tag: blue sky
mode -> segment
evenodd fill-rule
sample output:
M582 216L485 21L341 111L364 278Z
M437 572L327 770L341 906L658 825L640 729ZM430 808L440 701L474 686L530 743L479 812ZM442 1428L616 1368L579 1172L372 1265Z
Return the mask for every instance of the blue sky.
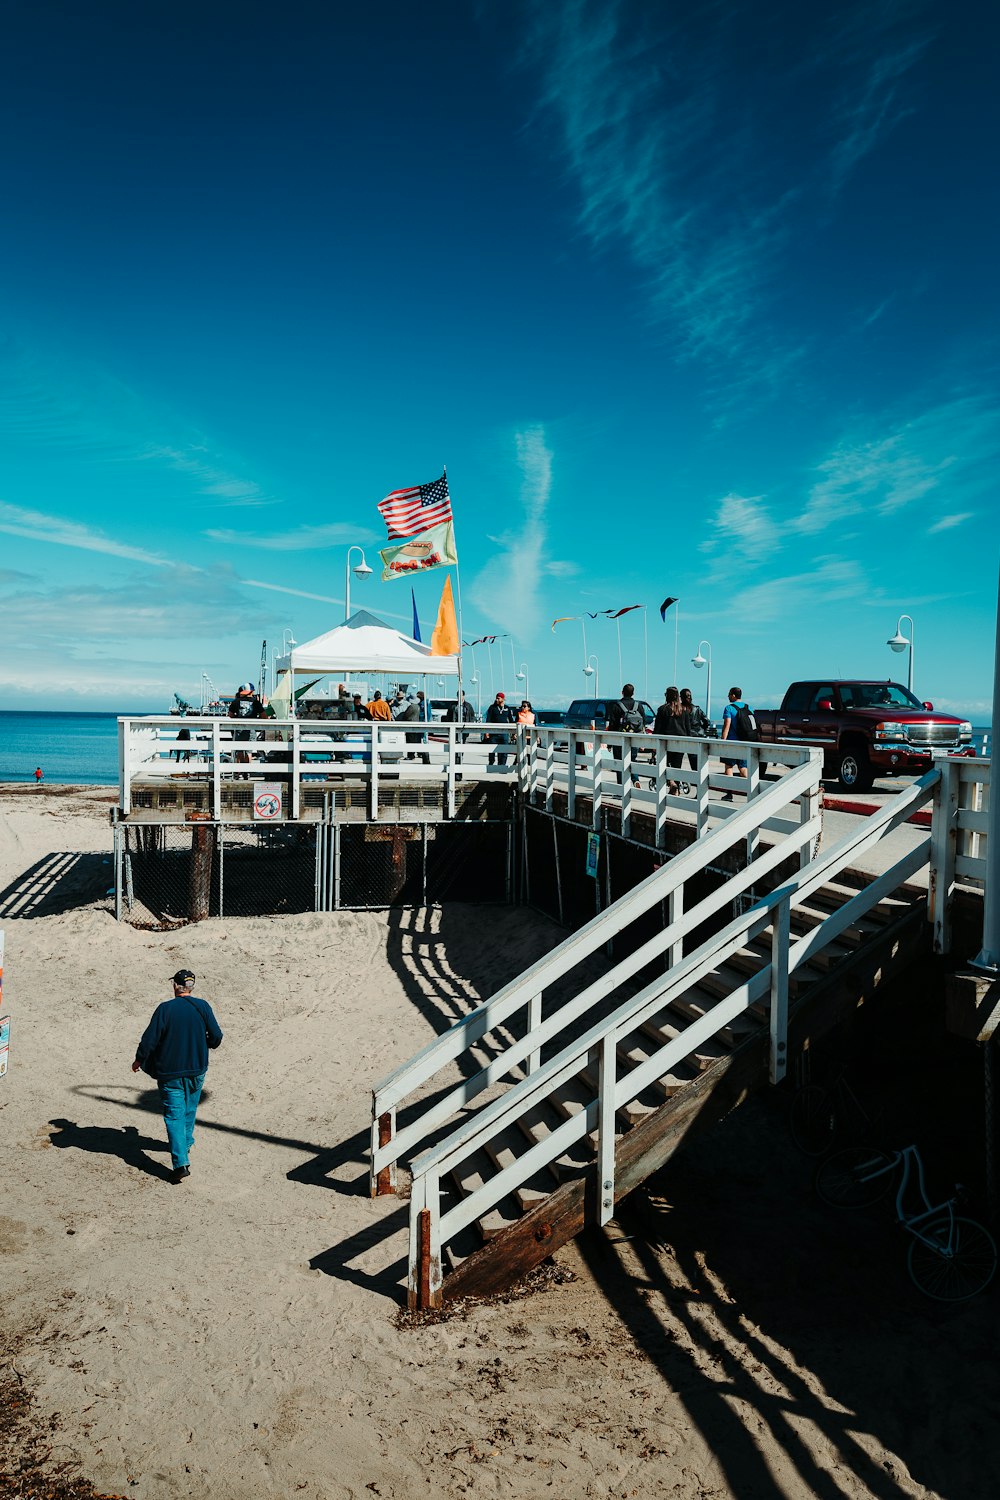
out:
M657 701L675 673L675 619L657 614L664 595L678 597L677 678L705 690L689 662L702 638L711 642L715 707L732 681L763 707L802 675L906 676L906 660L885 647L901 611L913 615L917 694L982 719L991 701L998 567L998 407L996 7L908 3L650 5L641 0L349 5L38 2L9 11L0 66L4 223L0 267L0 706L165 711L174 690L197 696L203 671L224 691L257 674L262 637L273 649L287 626L301 642L341 621L347 546L359 542L373 565L385 535L375 504L391 489L450 474L466 637L508 636L477 660L483 684L512 689L523 661L535 705L561 704L586 691L581 628L552 618L644 602L621 622L622 672ZM351 603L408 622L409 587L354 580ZM617 627L601 619L586 630L605 692L620 687ZM417 605L428 634L444 573L420 580Z

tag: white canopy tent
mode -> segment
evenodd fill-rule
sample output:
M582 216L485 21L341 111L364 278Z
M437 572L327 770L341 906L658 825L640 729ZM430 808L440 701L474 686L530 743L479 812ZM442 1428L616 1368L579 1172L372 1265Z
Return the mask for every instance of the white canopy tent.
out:
M382 673L405 681L418 676L460 677L459 657L452 655L433 655L429 646L412 638L401 630L387 624L368 612L362 610L354 613L347 621L313 640L294 646L287 655L276 662L277 671L294 677Z

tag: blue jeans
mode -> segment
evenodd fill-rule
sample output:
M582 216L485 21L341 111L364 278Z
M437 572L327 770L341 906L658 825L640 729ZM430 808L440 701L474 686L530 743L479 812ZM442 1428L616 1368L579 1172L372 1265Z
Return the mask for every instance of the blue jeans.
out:
M173 1168L177 1169L188 1165L190 1147L193 1143L196 1112L201 1095L205 1077L204 1073L200 1075L187 1075L157 1081Z

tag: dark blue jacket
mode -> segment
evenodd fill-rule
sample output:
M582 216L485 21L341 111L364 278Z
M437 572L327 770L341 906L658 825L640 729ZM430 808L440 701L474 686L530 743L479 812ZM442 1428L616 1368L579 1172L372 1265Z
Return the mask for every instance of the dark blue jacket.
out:
M205 1073L208 1066L208 1050L217 1048L222 1043L223 1033L208 1002L196 996L175 996L157 1007L137 1047L136 1059L144 1071L160 1080Z

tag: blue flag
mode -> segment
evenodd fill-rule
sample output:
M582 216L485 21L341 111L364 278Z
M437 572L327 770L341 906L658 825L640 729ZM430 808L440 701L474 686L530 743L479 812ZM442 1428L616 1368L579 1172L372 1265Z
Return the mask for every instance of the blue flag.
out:
M412 638L420 643L422 641L420 630L414 591L411 586L412 616Z

